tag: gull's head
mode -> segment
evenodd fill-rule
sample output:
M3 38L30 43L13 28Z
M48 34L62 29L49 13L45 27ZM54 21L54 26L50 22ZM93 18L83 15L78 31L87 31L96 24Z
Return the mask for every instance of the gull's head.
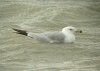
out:
M82 30L79 30L72 26L67 26L66 28L65 26L62 30L63 33L67 33L68 32L73 33L78 32L82 33Z
M77 32L82 33L82 31L77 29L76 28L71 26L66 26L68 27L64 27L62 30L62 32L65 36L65 41L63 42L74 42L75 41L75 37L74 33Z
M78 30L74 27L70 26L66 27L65 26L62 30L62 32L66 33L64 32L69 32L73 33Z

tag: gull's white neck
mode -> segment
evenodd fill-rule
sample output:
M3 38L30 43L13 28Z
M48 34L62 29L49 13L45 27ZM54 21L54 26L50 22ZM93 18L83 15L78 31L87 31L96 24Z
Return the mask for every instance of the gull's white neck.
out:
M62 32L65 36L65 38L64 42L67 43L73 43L75 41L75 37L74 33L69 30L62 30Z

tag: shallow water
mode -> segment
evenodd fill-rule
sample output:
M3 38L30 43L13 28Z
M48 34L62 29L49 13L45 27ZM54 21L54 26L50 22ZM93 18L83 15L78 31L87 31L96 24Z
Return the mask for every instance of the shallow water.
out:
M84 0L86 1L80 0L49 0L51 1L43 0L0 0L0 71L100 71L100 1L98 0ZM11 28L17 28L22 29L33 32L40 32L53 31L60 30L64 27L70 25L71 25L83 30L83 34L76 34L76 42L73 44L59 44L41 43L36 41L28 37L23 36L15 33Z

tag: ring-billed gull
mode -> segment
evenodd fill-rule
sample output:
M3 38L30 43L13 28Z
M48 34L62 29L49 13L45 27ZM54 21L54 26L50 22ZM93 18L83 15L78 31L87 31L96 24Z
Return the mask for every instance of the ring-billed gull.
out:
M14 30L19 34L20 34L31 37L32 38L36 40L41 41L52 43L73 43L75 40L75 32L78 31L81 33L82 33L81 29L80 31L75 28L76 27L69 26L68 27L64 27L62 30L62 31L46 32L42 33L35 33L24 31L26 30L13 29Z

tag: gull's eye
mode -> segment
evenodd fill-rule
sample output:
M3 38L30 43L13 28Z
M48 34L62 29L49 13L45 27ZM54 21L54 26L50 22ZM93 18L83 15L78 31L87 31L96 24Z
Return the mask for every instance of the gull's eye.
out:
M71 31L74 29L69 29Z

